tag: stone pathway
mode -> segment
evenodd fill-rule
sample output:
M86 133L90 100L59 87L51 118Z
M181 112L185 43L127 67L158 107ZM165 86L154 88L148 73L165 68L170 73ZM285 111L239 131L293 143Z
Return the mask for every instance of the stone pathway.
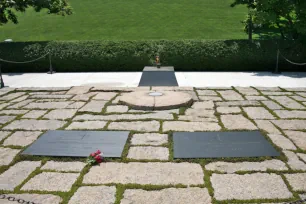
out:
M229 203L284 203L305 198L306 188L306 88L256 87L193 88L189 87L152 87L152 90L162 90L188 93L195 101L191 107L168 110L134 110L120 103L120 98L128 92L148 91L151 87L131 88L93 87L85 86L68 88L10 88L0 89L0 193L36 203L53 204L114 204L145 204ZM98 166L89 167L85 165L85 159L71 158L56 158L21 156L20 153L46 131L55 129L66 130L127 130L131 132L121 159L110 159ZM259 129L282 154L277 158L257 158L177 160L173 159L172 131L251 131ZM13 203L1 198L0 203Z

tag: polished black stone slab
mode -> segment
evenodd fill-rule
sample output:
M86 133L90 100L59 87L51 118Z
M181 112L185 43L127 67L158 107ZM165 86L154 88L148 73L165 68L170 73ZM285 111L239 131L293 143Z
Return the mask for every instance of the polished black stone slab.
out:
M174 158L224 158L241 157L245 157L280 156L280 154L266 139L259 131L247 131L243 132L177 132L173 133L174 153Z
M38 139L21 154L26 155L54 156L81 157L87 157L91 153L97 150L101 150L104 157L121 157L123 149L126 143L128 137L129 131L74 131L50 130L44 134Z
M178 83L176 79L175 72L173 67L163 67L159 68L155 67L145 67L143 70L141 78L138 86L178 86Z

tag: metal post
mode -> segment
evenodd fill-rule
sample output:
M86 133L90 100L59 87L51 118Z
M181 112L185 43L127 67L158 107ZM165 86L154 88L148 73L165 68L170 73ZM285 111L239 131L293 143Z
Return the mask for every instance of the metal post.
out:
M53 71L51 57L51 53L49 53L49 70L48 74L52 74L56 72L54 71Z
M280 51L278 48L277 53L277 58L275 72L274 70L273 74L281 74L281 72L279 70L279 59Z
M4 88L5 87L4 82L2 76L1 63L0 65L0 82L1 80L0 84L0 88Z

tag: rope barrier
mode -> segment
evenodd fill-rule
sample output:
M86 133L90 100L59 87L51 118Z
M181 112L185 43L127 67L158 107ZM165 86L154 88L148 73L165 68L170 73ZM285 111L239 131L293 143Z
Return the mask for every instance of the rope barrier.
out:
M293 62L288 59L279 51L279 54L288 62L294 65L301 66L305 66L306 64L306 63L299 63Z
M45 57L49 54L51 54L49 52L44 55L36 59L27 61L20 62L14 61L5 60L0 58L0 61L4 62L9 63L21 64L34 62L39 60Z

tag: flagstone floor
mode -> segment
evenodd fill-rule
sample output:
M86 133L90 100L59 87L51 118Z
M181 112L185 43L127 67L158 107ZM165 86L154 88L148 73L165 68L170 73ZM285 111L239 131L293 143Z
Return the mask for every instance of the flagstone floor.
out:
M150 87L134 88L91 87L56 88L10 88L0 89L0 193L27 201L46 204L68 203L73 204L120 204L178 204L193 203L197 204L220 203L286 203L306 198L306 88L289 88L237 87L227 88L151 87L151 90L166 90L190 93L195 101L191 107L161 111L149 111L133 110L126 106L118 104L120 97L127 92L150 90ZM26 156L20 155L21 151L37 139L41 134L50 129L71 130L127 130L131 131L121 159L108 159L100 165L91 167L85 165L85 159ZM213 159L173 159L172 131L231 131L233 130L260 130L281 153L280 157ZM0 203L15 203L4 198L0 195Z

